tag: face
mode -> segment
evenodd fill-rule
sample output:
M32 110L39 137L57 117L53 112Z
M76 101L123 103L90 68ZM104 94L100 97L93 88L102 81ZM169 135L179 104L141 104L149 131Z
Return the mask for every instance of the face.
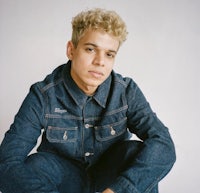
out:
M77 47L75 48L72 42L68 42L67 47L67 54L68 58L72 61L71 71L71 75L73 79L81 90L85 93L89 95L93 94L99 85L103 83L107 79L111 72L113 68L114 61L119 47L119 42L117 38L106 33L102 31L94 30L88 30L84 35L79 41Z

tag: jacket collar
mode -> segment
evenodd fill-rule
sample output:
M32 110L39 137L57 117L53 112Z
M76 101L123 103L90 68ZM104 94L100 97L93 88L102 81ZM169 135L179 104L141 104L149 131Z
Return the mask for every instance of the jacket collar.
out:
M84 93L77 85L72 78L70 73L71 65L71 61L67 61L69 62L65 65L63 72L63 77L65 86L68 92L71 96L77 105L83 107L87 100L89 96ZM106 104L110 89L111 81L111 74L97 89L95 93L92 97L98 104L104 108L106 107Z

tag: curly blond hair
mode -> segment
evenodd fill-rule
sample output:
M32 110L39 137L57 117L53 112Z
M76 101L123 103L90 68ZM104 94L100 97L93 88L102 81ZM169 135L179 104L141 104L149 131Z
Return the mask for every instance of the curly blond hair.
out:
M81 12L76 16L72 19L72 42L76 48L80 39L88 29L97 30L102 30L117 38L118 38L120 46L126 39L126 37L128 33L127 31L125 22L122 19L115 11L109 11L104 9L96 8L97 9L93 9L86 11Z

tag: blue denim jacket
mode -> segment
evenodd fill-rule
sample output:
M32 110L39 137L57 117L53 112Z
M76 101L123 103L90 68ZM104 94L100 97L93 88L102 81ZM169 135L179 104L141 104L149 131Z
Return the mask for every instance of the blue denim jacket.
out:
M0 167L3 170L12 168L13 173L19 171L25 170L22 164L31 150L36 144L39 136L43 130L42 141L37 151L44 151L56 153L65 157L83 161L91 165L96 161L109 146L119 141L130 139L132 134L136 134L144 143L144 148L139 154L134 168L135 172L127 171L117 181L113 186L114 189L121 189L119 187L128 183L129 176L136 181L140 178L147 177L149 173L153 174L155 179L159 179L163 177L162 172L170 169L175 159L175 155L174 146L167 128L160 121L150 107L141 91L133 80L129 78L124 78L113 71L109 77L99 86L96 92L93 96L87 96L80 90L70 76L70 68L71 64L70 61L68 63L60 66L54 70L52 74L48 75L45 80L37 83L32 86L29 93L23 103L15 118L15 120L10 129L6 134L0 148ZM4 173L0 170L0 179Z

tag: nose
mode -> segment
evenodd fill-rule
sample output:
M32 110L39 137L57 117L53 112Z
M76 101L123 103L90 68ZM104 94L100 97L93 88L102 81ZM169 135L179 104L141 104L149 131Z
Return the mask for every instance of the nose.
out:
M95 65L104 66L105 64L105 56L103 52L98 52L95 54L94 63Z

